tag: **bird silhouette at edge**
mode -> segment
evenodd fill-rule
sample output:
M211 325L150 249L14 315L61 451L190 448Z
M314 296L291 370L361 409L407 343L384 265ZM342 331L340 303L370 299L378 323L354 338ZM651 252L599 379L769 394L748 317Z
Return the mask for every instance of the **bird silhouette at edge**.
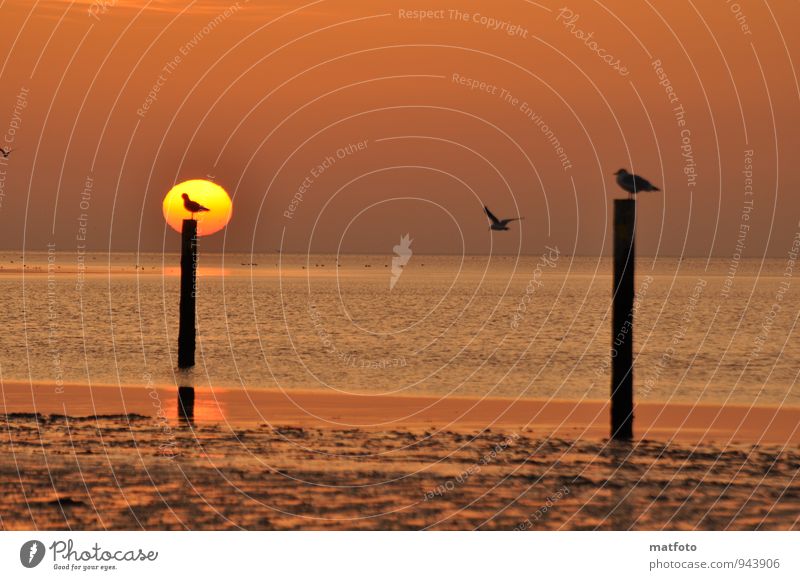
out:
M524 219L523 217L510 218L501 220L496 217L489 209L487 206L484 206L484 210L491 222L490 230L501 231L509 231L508 224L511 222Z
M15 150L11 149L8 149L0 148L0 155L1 153L4 158L9 158L10 153L11 153Z
M637 175L628 173L626 169L620 169L615 173L617 183L622 189L629 193L629 198L633 198L633 196L639 192L660 191L660 189L652 184L647 180Z
M187 193L182 193L182 197L184 201L184 208L192 214L192 219L194 219L194 214L201 212L209 212L210 210L197 202L191 200Z

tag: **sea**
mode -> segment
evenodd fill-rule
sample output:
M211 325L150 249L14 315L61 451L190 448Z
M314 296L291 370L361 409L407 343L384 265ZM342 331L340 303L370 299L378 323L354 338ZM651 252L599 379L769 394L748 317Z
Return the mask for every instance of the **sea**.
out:
M577 257L546 247L539 256L443 256L402 253L395 255L201 254L197 274L197 366L187 371L177 369L179 256L172 254L20 252L0 254L0 291L4 331L0 335L0 380L63 385L165 385L265 389L321 389L368 395L382 394L563 399L608 399L615 338L611 333L612 265L609 257ZM800 405L798 379L800 348L796 326L800 309L800 280L794 280L794 264L786 259L749 260L659 257L637 259L635 308L630 327L634 337L636 401Z

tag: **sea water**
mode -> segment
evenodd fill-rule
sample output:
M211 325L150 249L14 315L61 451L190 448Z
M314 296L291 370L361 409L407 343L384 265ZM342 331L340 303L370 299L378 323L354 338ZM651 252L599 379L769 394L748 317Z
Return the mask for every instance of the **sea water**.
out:
M382 393L577 399L607 399L615 340L611 335L612 266L608 258L574 257L550 248L536 256L449 256L411 255L403 265L381 255L207 254L200 257L197 286L197 366L188 373L176 370L179 291L179 258L171 254L110 254L7 253L0 256L0 293L3 297L0 370L3 381L29 381L59 384L190 384L197 386L299 389L320 388L368 395ZM795 329L800 301L800 281L793 280L784 260L710 260L703 258L640 258L637 264L634 327L636 400L763 404L800 404L797 380L800 345Z

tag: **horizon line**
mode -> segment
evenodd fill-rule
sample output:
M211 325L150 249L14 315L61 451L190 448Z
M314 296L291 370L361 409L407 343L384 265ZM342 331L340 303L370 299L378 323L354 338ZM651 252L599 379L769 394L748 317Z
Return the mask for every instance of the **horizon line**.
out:
M222 256L226 254L237 255L278 255L297 256L310 255L341 256L390 255L390 252L342 252L338 253L330 252L315 252L277 251L273 250L253 252L245 251L205 251L202 255ZM69 255L80 254L123 254L142 255L146 254L159 255L180 255L180 250L160 251L114 250L63 250L55 249L52 253ZM414 252L413 256L472 257L538 257L541 253L488 253L450 253ZM636 258L711 259L734 259L733 256L682 254L637 254ZM30 254L49 254L51 250L0 249L0 255L9 253ZM562 252L562 255L577 258L608 258L613 257L613 253L603 254L585 254ZM784 258L784 254L744 257L738 259L745 260L774 259Z

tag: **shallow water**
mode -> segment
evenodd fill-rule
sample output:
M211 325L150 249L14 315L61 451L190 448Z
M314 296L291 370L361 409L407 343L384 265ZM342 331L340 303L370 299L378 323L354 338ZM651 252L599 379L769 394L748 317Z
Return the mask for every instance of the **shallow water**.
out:
M190 374L176 372L178 257L174 255L90 254L85 256L34 254L0 254L0 287L5 303L3 322L7 330L0 337L0 371L4 380L141 384L150 379L157 383L292 388L326 388L365 393L415 393L572 398L605 398L609 389L611 280L609 259L548 255L544 256L412 256L392 289L392 256L283 255L202 255L198 283L198 365ZM800 392L795 386L800 349L794 335L800 287L786 274L786 260L749 261L642 258L637 265L636 362L636 396L641 400L800 404Z

